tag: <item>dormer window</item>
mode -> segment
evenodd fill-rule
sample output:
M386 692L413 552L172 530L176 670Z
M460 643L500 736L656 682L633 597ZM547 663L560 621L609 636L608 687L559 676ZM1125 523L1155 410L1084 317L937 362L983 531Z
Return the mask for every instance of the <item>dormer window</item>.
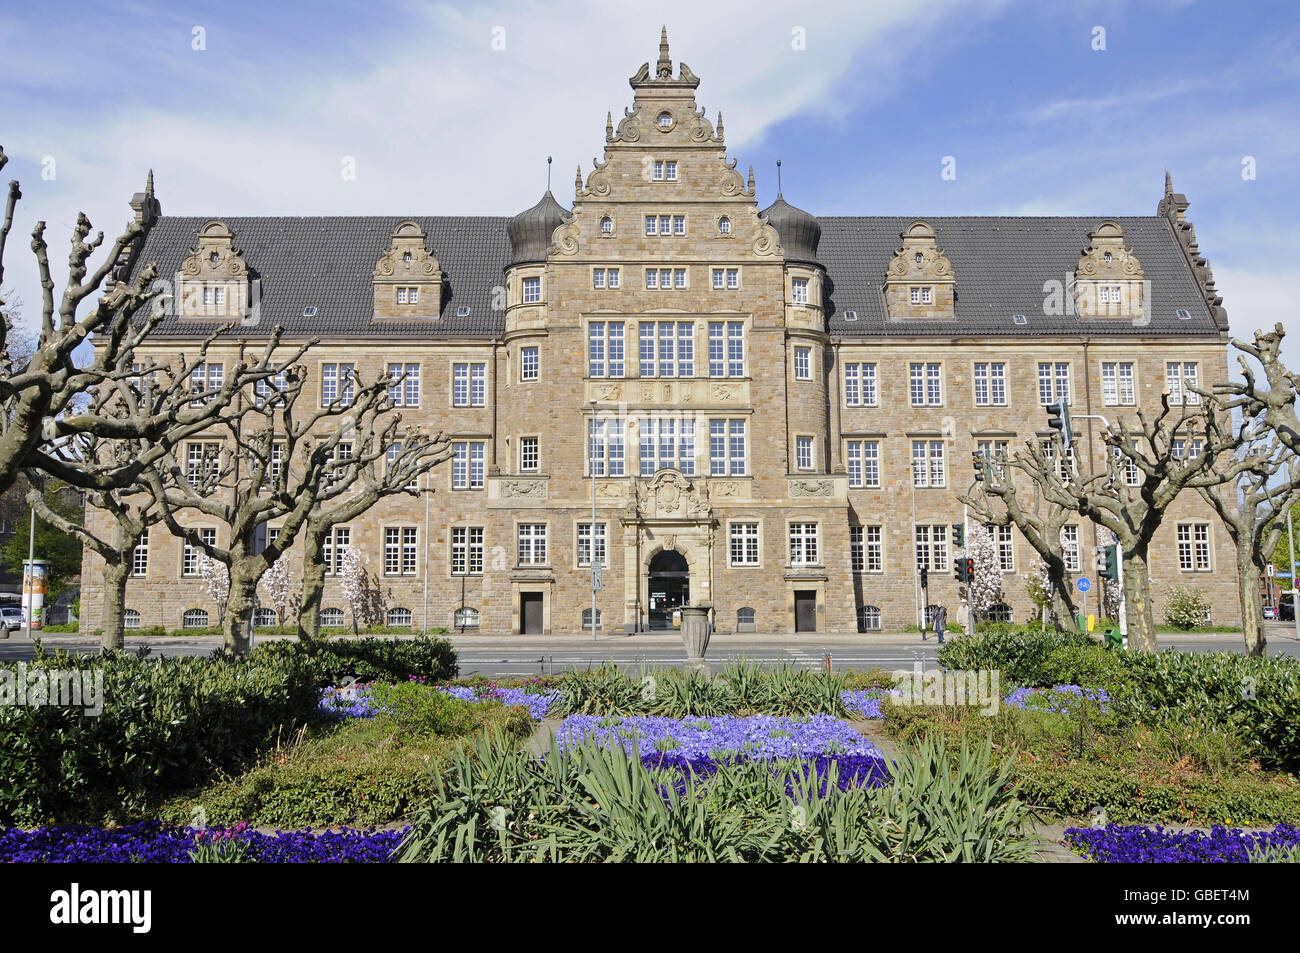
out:
M901 233L902 245L896 250L887 270L884 292L887 313L890 319L920 319L953 318L955 314L956 288L951 262L938 246L935 231L924 221L914 221Z
M910 303L915 304L920 304L920 287L912 287L910 290Z
M923 287L921 290L921 304L932 304L932 288L928 287Z
M1144 307L1144 276L1141 264L1130 248L1125 246L1123 228L1115 221L1104 221L1089 236L1089 244L1075 269L1073 293L1075 310L1082 318L1111 318L1130 319L1142 315Z
M436 257L428 249L424 232L417 222L409 220L398 223L392 234L390 246L385 249L376 263L372 277L374 310L374 320L393 319L433 321L441 320L443 291L442 269Z
M399 286L396 290L396 304L417 304L419 301L419 288L416 286Z
M677 181L677 163L674 161L655 161L653 165L653 179L656 181Z
M203 301L205 305L224 306L226 301L225 288L208 286L203 289Z

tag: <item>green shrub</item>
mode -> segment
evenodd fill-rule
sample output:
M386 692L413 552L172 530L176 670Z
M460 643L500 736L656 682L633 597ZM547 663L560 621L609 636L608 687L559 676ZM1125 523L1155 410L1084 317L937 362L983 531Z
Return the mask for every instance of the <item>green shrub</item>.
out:
M844 688L848 690L892 689L895 685L897 680L893 671L877 667L867 670L851 670L845 673Z
M149 658L120 652L93 658L58 654L25 664L26 673L49 669L86 671L103 676L103 711L97 717L67 706L3 705L0 714L0 824L94 821L145 815L157 799L223 771L240 768L281 733L311 718L318 702L317 685L311 671L290 657L238 659L182 657ZM16 665L2 665L0 671L17 679Z
M458 675L457 653L447 640L429 638L397 639L362 638L321 640L307 642L284 640L263 642L254 649L253 657L288 658L307 666L315 673L318 687L338 684L348 676L362 682L377 681L407 681L411 675L423 677L430 681L445 681Z
M948 671L990 669L1000 669L1004 683L1032 686L1044 686L1052 683L1044 666L1051 654L1058 649L1069 647L1097 647L1087 635L1073 632L1059 633L998 624L976 635L947 642L939 649L938 658L940 665Z
M449 696L431 686L409 681L391 684L376 683L369 687L369 694L378 709L401 730L419 734L454 736L464 734L480 721L478 711L481 705Z
M1199 588L1182 585L1174 585L1170 590L1164 613L1165 622L1177 629L1185 631L1201 626L1206 622L1211 607L1208 599Z

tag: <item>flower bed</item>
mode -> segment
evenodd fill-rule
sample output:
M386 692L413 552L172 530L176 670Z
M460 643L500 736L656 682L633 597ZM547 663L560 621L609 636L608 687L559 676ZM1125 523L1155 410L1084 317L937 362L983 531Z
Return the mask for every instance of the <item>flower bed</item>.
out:
M9 862L66 863L192 863L191 853L205 841L238 842L245 850L243 861L261 863L387 863L406 830L383 831L344 829L313 833L311 829L265 834L248 830L198 830L164 826L156 821L138 823L111 829L73 826L40 828L34 830L0 829L0 859Z
M1069 714L1072 706L1077 707L1082 700L1094 701L1098 703L1102 711L1106 711L1111 701L1109 694L1103 689L1089 689L1076 685L1063 684L1048 688L1020 688L1013 691L1004 699L1004 703L1012 707L1023 709L1046 711L1057 714Z
M889 783L890 775L885 760L877 754L819 754L800 758L796 768L805 784L814 778L818 781L818 791L823 797L826 793L832 766L836 773L839 790L861 787L881 787ZM743 754L715 758L705 755L688 758L676 752L653 752L641 756L641 762L648 769L676 769L684 777L689 773L701 777L709 777L728 764L738 764L755 759ZM794 773L786 781L787 794L794 795ZM678 784L679 794L684 792L684 780Z
M840 696L846 708L850 713L862 718L879 719L883 717L881 709L882 697L878 690L869 690L848 690L841 692Z
M589 737L602 745L619 742L628 754L638 756L657 752L670 753L688 761L703 757L715 758L739 755L751 760L815 757L821 755L863 755L880 757L880 752L847 722L828 715L785 717L763 715L702 718L675 718L648 716L606 717L587 715L571 715L565 719L556 737L561 748L570 747Z
M540 694L519 688L502 688L488 682L482 686L469 687L460 685L438 686L433 690L452 697L473 703L480 703L496 700L506 705L526 707L534 720L542 720L560 698L560 693L551 691ZM370 695L365 684L323 689L318 709L322 716L337 719L374 717L380 710ZM423 683L425 679L412 675L410 681Z
M1210 831L1168 831L1161 827L1109 825L1103 829L1071 828L1064 833L1068 844L1093 861L1104 863L1243 863L1252 861L1252 853L1300 850L1300 829L1288 824L1281 824L1270 831L1249 832L1216 824Z

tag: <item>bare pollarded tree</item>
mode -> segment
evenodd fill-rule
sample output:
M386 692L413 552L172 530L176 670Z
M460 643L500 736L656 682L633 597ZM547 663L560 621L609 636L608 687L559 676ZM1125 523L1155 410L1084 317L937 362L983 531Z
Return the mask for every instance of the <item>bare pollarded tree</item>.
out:
M383 377L366 386L356 379L343 383L334 400L299 417L298 406L306 379L306 368L297 365L284 373L282 386L246 414L226 420L214 431L223 446L219 459L179 460L173 451L166 467L144 474L171 532L226 566L230 577L228 602L221 623L224 651L233 654L247 653L259 579L290 547L314 509L346 494L363 479L364 471L384 458L401 422L387 400L389 381ZM212 543L181 518L186 511L200 513L222 523L229 535L224 545ZM221 474L211 492L196 478L195 468ZM407 439L408 452L415 453L432 438L416 435Z

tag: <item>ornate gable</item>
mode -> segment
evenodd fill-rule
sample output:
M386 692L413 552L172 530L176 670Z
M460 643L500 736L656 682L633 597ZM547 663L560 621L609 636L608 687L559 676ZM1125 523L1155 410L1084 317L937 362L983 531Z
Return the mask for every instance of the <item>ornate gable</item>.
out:
M950 261L938 246L935 231L926 222L917 220L901 233L902 246L896 251L887 271L885 290L887 313L891 319L928 318L955 318L955 278Z
M199 320L242 320L248 301L249 270L240 250L233 248L233 233L223 222L213 220L199 230L196 245L182 262L180 268L180 317Z
M1076 267L1074 291L1076 313L1085 318L1139 318L1143 312L1143 271L1140 261L1124 243L1124 234L1120 224L1104 220L1089 236L1090 243Z
M397 225L391 237L391 246L380 256L373 273L374 319L440 319L442 302L443 278L439 261L426 247L426 236L418 223L408 220Z

